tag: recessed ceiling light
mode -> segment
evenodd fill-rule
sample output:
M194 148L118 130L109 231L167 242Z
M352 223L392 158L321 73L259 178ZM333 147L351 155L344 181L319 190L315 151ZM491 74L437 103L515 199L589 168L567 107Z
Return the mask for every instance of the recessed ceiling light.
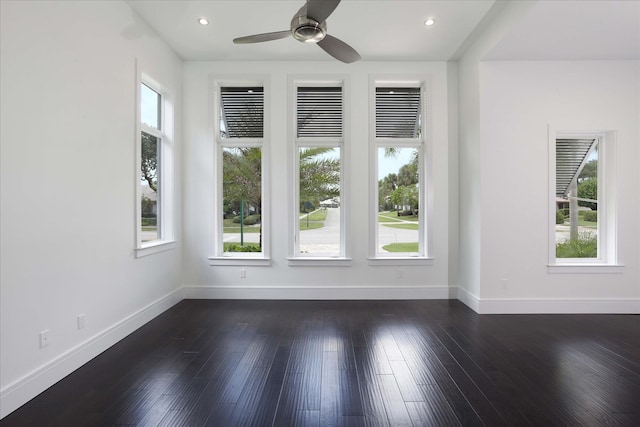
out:
M198 23L204 26L208 25L209 23L208 19L203 17L202 17L198 19Z
M427 19L424 23L425 26L431 26L435 24L435 20L431 18Z

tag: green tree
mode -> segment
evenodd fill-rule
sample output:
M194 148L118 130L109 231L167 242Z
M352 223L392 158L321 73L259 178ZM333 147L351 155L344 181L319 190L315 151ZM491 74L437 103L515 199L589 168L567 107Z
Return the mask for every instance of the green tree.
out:
M261 149L256 147L244 147L240 148L225 148L223 152L223 194L225 206L234 208L239 207L239 203L243 201L257 209L257 213L260 213L262 192L261 185Z
M157 192L157 180L158 138L142 131L141 144L141 176L144 181L146 181L150 188L155 192Z
M418 198L419 200L418 190L417 186L413 185L414 186L401 186L391 193L390 198L391 203L396 206L399 210L418 209Z
M324 147L314 147L310 148L302 148L300 151L299 181L300 201L301 205L308 201L317 207L322 200L339 196L340 192L340 162L339 158L327 156L326 154L332 152L334 148Z
M587 162L584 166L578 178L578 181L581 182L587 179L593 178L597 178L597 172L598 162L596 158Z
M597 185L597 178L588 178L583 181L578 183L578 188L577 192L578 198L597 200L598 196ZM579 205L584 207L588 207L594 210L597 210L597 203L588 202L582 201L578 201Z

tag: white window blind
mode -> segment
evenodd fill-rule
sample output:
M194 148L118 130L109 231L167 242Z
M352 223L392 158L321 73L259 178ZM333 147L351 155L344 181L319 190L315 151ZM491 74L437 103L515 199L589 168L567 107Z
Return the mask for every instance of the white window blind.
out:
M262 138L264 125L264 91L262 87L222 87L220 91L221 95L221 104L220 113L221 117L220 134L221 138Z
M420 138L420 124L421 109L420 102L420 87L376 87L375 109L376 119L376 138Z
M297 138L341 138L343 133L343 108L342 87L297 87Z

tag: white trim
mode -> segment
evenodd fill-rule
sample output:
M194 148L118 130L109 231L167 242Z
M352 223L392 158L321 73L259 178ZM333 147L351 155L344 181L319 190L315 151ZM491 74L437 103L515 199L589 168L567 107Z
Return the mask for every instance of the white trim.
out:
M586 298L582 299L564 298L530 298L526 299L479 299L478 314L640 314L640 298Z
M265 74L235 75L214 75L209 75L209 102L211 110L210 119L211 138L213 144L214 188L213 207L214 233L212 237L213 255L208 257L210 266L223 265L270 265L270 214L271 210L270 191L270 137L271 97L269 76ZM262 252L253 254L257 256L250 256L242 252L224 252L224 243L223 216L220 208L223 202L222 167L222 150L227 147L255 147L261 149L261 193ZM263 138L220 138L220 92L222 87L244 87L247 86L261 86L263 90Z
M433 243L433 227L432 220L434 216L433 176L432 172L433 164L432 156L433 148L431 119L433 114L430 107L431 93L431 79L429 75L387 75L369 74L369 134L370 148L369 152L370 182L369 189L370 193L369 246L369 265L432 265ZM418 223L418 245L419 257L410 257L406 253L390 254L378 252L378 205L378 154L379 148L385 147L409 148L413 147L417 148L419 153L419 203L418 208L422 215L421 219ZM419 87L421 104L421 133L419 138L376 138L376 87ZM394 259L402 260L394 263Z
M367 259L368 265L373 266L412 266L421 265L430 266L434 265L434 258L424 257L415 257L399 256L397 257L392 257L384 258L382 257L370 258Z
M210 267L211 266L271 266L271 259L263 257L256 257L226 256L221 257L208 257ZM238 253L241 254L246 255L246 253Z
M290 266L303 266L307 265L322 266L342 266L351 265L349 240L350 230L350 211L351 201L348 168L350 172L350 145L349 141L350 133L350 86L349 75L318 75L298 74L288 76L287 87L287 99L289 124L287 128L288 140L292 142L287 154L291 173L288 199L289 203L289 232L291 236L288 243L288 261ZM336 258L331 254L300 254L299 206L300 200L299 187L300 148L312 148L314 147L339 148L340 158L340 251ZM297 90L299 86L328 87L340 87L342 96L342 137L323 138L297 137L297 131Z
M548 172L549 180L548 185L549 199L548 222L548 267L550 273L599 273L603 272L616 273L622 271L618 262L617 237L616 186L616 142L617 132L610 126L595 126L591 124L577 123L548 124L548 148L549 168ZM567 258L556 258L555 224L556 204L556 142L557 138L573 139L598 138L598 193L598 227L597 232L598 258L571 259ZM599 272L595 267L597 266L603 267Z
M177 241L170 241L156 240L154 241L142 243L142 247L135 249L135 254L136 258L138 258L150 255L169 250L174 250L177 246Z
M479 298L462 287L457 287L457 299L466 305L477 313L479 313L480 307L480 302Z
M219 286L184 286L184 299L261 299L268 300L272 299L291 300L388 300L411 299L455 299L456 290L447 286L408 286L402 285L390 286L324 285L314 285L301 287L293 286L252 286L223 285Z
M183 300L183 288L178 288L119 321L102 331L6 386L0 392L0 418L4 417L18 408L37 395L65 377L142 326L173 306Z
M166 245L174 242L176 233L175 194L175 103L171 91L144 71L140 61L136 60L136 100L135 173L136 178L135 187L135 221L134 246L137 258L173 248ZM141 137L142 131L159 139L158 178L157 223L159 238L148 242L142 242L141 221L141 199L142 195L140 171L141 155ZM142 123L141 112L141 87L142 83L160 95L160 117L159 130Z
M352 265L352 258L334 257L295 257L293 258L288 258L288 265L296 267L299 266L323 266L344 267L348 267Z
M554 264L548 265L548 273L553 274L620 274L624 272L625 265L617 264L593 264L577 263L575 264L564 263L560 264Z

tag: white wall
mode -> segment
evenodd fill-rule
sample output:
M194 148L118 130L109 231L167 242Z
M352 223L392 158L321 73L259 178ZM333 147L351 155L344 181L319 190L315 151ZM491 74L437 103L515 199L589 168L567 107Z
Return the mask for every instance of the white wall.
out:
M483 62L480 66L480 107L482 146L481 174L482 198L482 264L480 297L481 311L503 311L533 310L536 305L543 311L631 311L640 312L640 293L638 223L640 208L636 189L640 180L640 132L638 118L640 114L640 63L636 61L619 61L529 62ZM548 241L549 178L548 124L572 123L617 132L617 154L613 172L616 183L618 261L625 266L621 274L551 274L547 271ZM502 286L501 279L507 279L507 287Z
M181 253L179 249L138 259L134 258L135 127L136 57L145 64L145 71L170 88L177 100L181 100L181 60L133 14L127 3L117 1L53 2L1 1L1 10L1 227L2 231L0 304L1 416L5 415L182 298L177 291L181 283ZM50 346L39 349L39 331L50 330ZM78 331L75 318L83 312L86 316L86 327Z
M412 298L449 297L448 263L449 227L448 219L449 197L456 197L456 189L449 186L448 109L447 63L380 63L362 62L346 65L334 61L318 62L190 62L184 64L185 128L184 174L184 283L188 287L186 295L198 297L261 298ZM368 266L369 147L368 87L370 74L422 74L430 77L433 145L434 203L434 266ZM350 234L353 263L351 267L291 267L287 261L288 218L287 192L290 175L286 161L291 141L287 141L288 75L345 75L349 78L346 96L350 97L351 108L346 114L352 129L345 141L350 150L351 162L347 165L352 207ZM272 97L267 107L271 112L269 143L271 152L271 246L272 264L267 267L246 267L247 279L240 279L240 266L210 266L207 258L213 255L214 170L213 166L214 146L212 131L214 117L210 100L212 89L211 83L215 76L245 75L256 73L268 76ZM397 269L402 269L404 278L398 279Z
M459 226L460 266L459 298L473 309L478 311L478 300L481 290L482 253L481 246L482 209L483 189L481 163L484 156L480 117L481 112L480 107L481 92L480 77L480 63L485 55L530 11L536 2L520 1L518 2L497 2L465 42L459 54L459 86L458 90L459 106Z

